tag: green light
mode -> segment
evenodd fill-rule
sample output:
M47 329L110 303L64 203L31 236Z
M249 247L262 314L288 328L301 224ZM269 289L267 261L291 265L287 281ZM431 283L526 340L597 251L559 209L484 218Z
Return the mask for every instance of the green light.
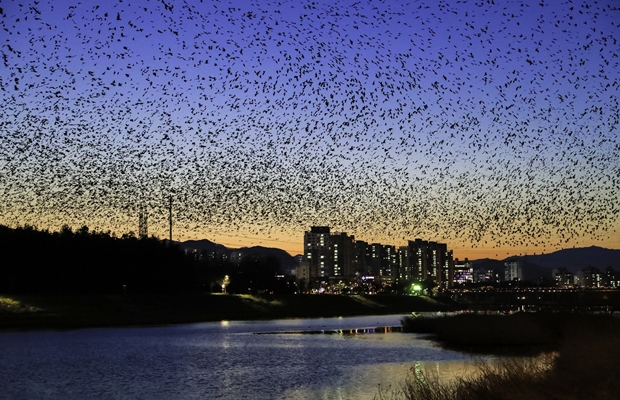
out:
M415 284L412 286L412 290L415 291L421 291L422 289L421 285L417 284Z

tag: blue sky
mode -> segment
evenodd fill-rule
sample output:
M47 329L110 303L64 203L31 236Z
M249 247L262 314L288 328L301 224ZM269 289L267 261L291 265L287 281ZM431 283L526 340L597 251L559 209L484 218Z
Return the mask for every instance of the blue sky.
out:
M599 245L618 249L620 241L620 144L618 122L620 11L611 3L518 1L441 2L313 1L250 2L196 1L41 2L2 2L0 49L4 64L0 71L3 110L0 122L0 223L57 229L64 223L118 232L137 231L138 208L148 207L150 234L167 236L167 198L174 197L175 240L206 238L234 247L257 244L282 248L294 254L302 251L303 232L313 225L328 225L367 241L399 245L417 237L449 243L458 258L546 252L565 247Z

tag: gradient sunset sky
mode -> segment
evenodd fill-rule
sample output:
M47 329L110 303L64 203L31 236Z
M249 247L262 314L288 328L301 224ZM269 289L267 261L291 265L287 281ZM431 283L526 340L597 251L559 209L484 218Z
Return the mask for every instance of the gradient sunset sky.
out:
M303 233L315 224L352 234L356 239L400 246L416 238L447 243L457 258L497 258L594 245L620 249L620 25L620 10L617 2L477 1L142 1L8 1L0 3L0 101L0 224L56 230L65 224L121 234L137 230L140 207L148 209L149 233L165 239L168 234L168 198L173 197L174 240L207 239L232 247L258 245L281 248L295 255L303 251Z

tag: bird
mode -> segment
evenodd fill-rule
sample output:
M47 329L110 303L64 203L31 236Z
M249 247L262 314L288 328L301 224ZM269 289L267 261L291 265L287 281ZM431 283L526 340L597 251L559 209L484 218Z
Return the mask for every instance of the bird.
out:
M242 236L302 236L305 227L328 220L335 228L375 242L418 233L430 239L452 242L461 246L570 246L585 238L598 242L619 226L620 161L617 44L619 11L601 3L586 8L540 6L533 11L528 2L503 4L434 3L314 2L313 7L298 2L237 4L231 1L174 4L140 1L61 5L48 1L33 5L11 1L0 9L2 68L0 72L0 92L3 108L0 118L0 224L50 226L100 224L99 229L131 229L137 205L147 204L155 215L166 215L166 199L172 194L182 200L176 204L182 235L236 234ZM164 232L165 218L149 219Z

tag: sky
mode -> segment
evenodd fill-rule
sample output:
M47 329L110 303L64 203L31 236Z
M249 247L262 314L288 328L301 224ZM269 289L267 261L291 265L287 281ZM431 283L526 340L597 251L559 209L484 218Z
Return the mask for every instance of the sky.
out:
M0 3L0 103L0 224L57 230L64 225L117 233L138 232L139 210L147 210L149 235L168 237L168 203L173 200L173 240L207 239L232 247L257 245L281 248L294 255L303 252L303 233L313 226L327 226L365 241L400 246L416 238L447 243L456 258L504 258L511 255L548 253L563 248L598 246L620 249L620 86L620 5L615 2L547 1L207 1L8 1Z

